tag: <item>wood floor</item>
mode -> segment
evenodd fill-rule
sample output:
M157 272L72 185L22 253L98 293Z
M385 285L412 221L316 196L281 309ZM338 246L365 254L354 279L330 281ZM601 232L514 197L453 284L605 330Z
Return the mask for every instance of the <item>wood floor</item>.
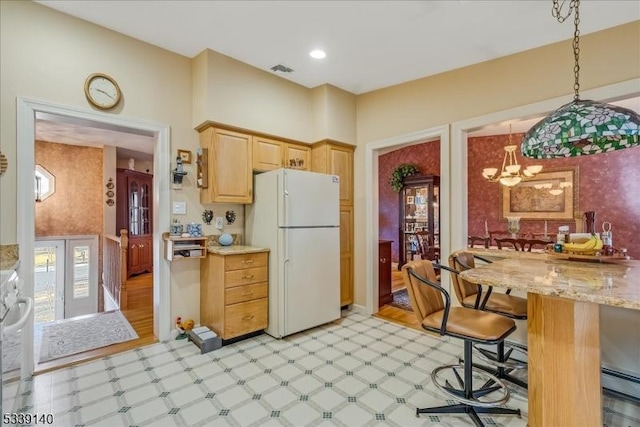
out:
M424 332L416 317L412 312L388 305L383 305L374 316L417 330ZM394 264L392 268L392 292L395 292L406 287L401 276L401 272L397 270L397 266Z
M122 312L138 335L138 339L101 348L42 363L35 363L34 374L39 374L60 368L122 352L131 349L150 344L158 340L153 333L153 274L143 274L131 278L125 283L128 290L128 308Z

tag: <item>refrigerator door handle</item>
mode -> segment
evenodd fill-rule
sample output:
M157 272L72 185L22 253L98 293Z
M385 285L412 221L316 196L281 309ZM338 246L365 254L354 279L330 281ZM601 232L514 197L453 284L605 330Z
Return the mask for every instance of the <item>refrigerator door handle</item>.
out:
M288 187L288 175L286 170L284 170L283 173L283 195L284 195L282 203L283 203L282 208L282 218L284 222L284 224L288 224L288 217L287 213L288 207L288 198L289 194Z
M283 191L285 196L287 196L289 195L288 188L288 175L286 171L287 170L283 171Z

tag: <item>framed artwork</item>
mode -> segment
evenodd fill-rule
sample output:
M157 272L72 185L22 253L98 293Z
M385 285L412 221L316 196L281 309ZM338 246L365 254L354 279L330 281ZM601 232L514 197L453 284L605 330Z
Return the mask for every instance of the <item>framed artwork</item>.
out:
M518 217L522 220L572 220L578 216L578 166L544 171L537 174L533 179L520 183L513 187L502 186L501 201L501 220L506 221L506 217ZM555 195L550 192L550 187L554 189L562 188L562 193Z
M182 160L183 163L186 164L190 164L191 162L191 151L178 149L177 151L178 155Z
M409 204L414 204L414 196L407 196L406 199L406 203Z

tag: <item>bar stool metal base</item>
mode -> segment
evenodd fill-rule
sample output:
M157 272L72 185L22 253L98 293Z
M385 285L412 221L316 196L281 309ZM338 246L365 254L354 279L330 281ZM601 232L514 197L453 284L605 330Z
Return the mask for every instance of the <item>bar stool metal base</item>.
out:
M427 408L417 408L416 413L417 418L420 414L468 414L477 427L485 427L477 414L506 414L520 416L520 410L508 408L499 407L507 402L510 396L507 386L497 376L482 369L474 368L472 360L472 341L464 341L464 348L465 363L460 365L449 365L438 367L432 372L431 377L434 384L447 395L460 403L451 405ZM473 389L474 371L476 376L485 377L486 381L481 387ZM446 370L451 370L453 377L445 378L441 373ZM489 399L488 395L500 391L500 396ZM458 370L463 370L463 377L459 375Z
M526 389L528 388L528 384L524 381L512 375L511 372L516 369L527 369L527 363L511 357L513 351L526 355L526 347L512 343L499 343L496 353L474 345L472 346L476 351L476 355L483 361L492 366L486 366L478 364L474 364L473 366L484 371L492 373L499 378L510 382Z

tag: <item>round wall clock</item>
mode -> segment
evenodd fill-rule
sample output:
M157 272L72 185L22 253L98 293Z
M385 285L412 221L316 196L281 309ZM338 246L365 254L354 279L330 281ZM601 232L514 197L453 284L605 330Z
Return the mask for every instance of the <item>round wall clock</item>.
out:
M94 73L86 79L84 88L86 97L91 104L100 109L107 110L115 107L120 102L122 93L118 85L114 79L107 75L102 73Z

